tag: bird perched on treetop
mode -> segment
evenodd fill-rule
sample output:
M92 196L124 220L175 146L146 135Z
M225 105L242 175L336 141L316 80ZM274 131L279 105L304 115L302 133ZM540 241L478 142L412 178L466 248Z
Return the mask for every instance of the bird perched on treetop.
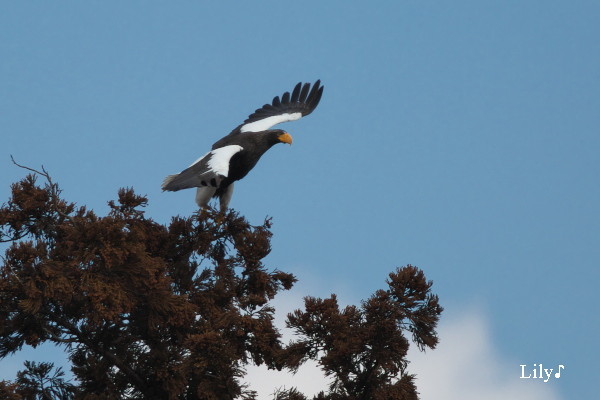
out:
M277 95L270 104L266 104L258 109L230 133L213 144L211 151L201 157L186 169L178 174L170 175L165 178L162 184L163 191L176 191L193 187L197 187L196 202L202 209L207 206L211 198L218 196L222 212L226 210L233 194L234 182L245 177L267 150L277 143L286 143L291 145L292 139L291 134L279 129L270 129L275 125L285 122L297 120L304 116L309 115L317 106L321 98L324 86L320 86L319 79L311 87L310 83L298 83L291 93L285 92L280 99Z

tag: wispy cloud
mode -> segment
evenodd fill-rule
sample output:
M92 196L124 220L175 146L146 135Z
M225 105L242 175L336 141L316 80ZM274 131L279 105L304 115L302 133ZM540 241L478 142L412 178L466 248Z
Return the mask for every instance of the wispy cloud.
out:
M408 357L410 361L409 372L417 375L416 384L422 399L452 400L502 400L506 399L519 400L560 400L554 381L546 383L536 379L519 379L520 373L519 360L513 360L499 353L494 344L490 332L490 325L483 311L472 308L443 320L438 329L440 343L436 349L421 353L413 345ZM328 381L321 372L316 363L310 363L302 367L295 375L285 372L269 371L265 368L253 367L248 370L247 381L252 389L257 391L261 400L270 400L275 389L282 387L289 388L294 386L310 397L327 388ZM286 304L275 304L278 310L285 309L289 312L301 302L296 300L291 307L286 309L292 302L285 301ZM283 316L278 314L277 319L279 326L283 326Z
M416 385L423 399L497 400L503 399L524 400L558 400L560 397L552 381L543 384L542 380L519 379L520 373L519 360L513 360L499 353L493 342L488 321L483 311L475 309L471 309L442 322L439 329L440 344L435 350L422 353L414 349L410 350L408 357L411 362L409 371L417 375Z

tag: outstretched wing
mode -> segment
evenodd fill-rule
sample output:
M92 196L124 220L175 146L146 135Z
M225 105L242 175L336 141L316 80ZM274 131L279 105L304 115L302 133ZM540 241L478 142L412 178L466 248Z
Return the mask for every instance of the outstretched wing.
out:
M234 155L244 149L238 145L229 145L211 151L200 158L181 173L167 176L164 180L162 186L162 191L176 191L187 188L207 186L218 187L223 179L228 177L230 161Z
M295 87L292 92L285 92L281 97L277 96L273 99L272 103L264 105L253 113L239 126L231 133L240 132L257 132L267 130L277 124L284 122L293 121L310 114L318 105L322 95L324 87L320 85L320 80L317 80L311 87L311 83L305 83L299 82Z

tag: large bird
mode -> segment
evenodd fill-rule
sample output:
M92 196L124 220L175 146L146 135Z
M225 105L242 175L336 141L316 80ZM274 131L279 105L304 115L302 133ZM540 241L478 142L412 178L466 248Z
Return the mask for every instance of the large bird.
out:
M304 116L309 115L317 106L321 98L324 87L320 85L320 79L313 84L300 82L294 88L291 94L287 91L280 97L276 95L271 104L266 104L253 113L230 133L213 144L212 150L201 157L186 169L178 174L170 175L165 178L162 184L163 191L176 191L189 188L197 187L196 202L201 208L207 207L211 198L219 197L221 211L226 210L233 194L234 182L243 178L257 163L262 155L274 145L278 143L292 144L292 136L283 130L270 128L280 123L297 120Z

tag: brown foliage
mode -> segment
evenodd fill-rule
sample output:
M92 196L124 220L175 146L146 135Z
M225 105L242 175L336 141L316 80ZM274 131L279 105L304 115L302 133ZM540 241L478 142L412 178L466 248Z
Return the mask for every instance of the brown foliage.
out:
M25 343L34 346L47 341L66 346L78 384L75 397L85 399L216 399L254 398L240 381L247 363L294 369L307 359L318 359L325 373L335 378L329 392L319 394L318 399L417 399L412 376L404 373L409 342L402 333L407 329L420 348L436 346L435 326L442 310L422 272L411 265L390 274L388 290L380 290L359 306L339 308L335 295L327 299L305 298L305 311L297 310L288 316L288 324L296 330L300 339L284 347L273 323L274 310L269 303L280 290L290 289L296 280L293 275L277 270L267 271L261 260L270 253L271 223L268 219L261 225L253 226L233 211L224 214L206 210L187 218L174 217L168 226L157 223L143 214L147 199L126 188L119 191L118 200L109 202L110 212L105 217L61 199L58 187L44 171L47 183L41 187L32 174L12 186L12 198L0 208L0 240L10 243L0 270L0 358L20 350ZM293 389L276 392L276 399L306 399L300 391ZM14 383L0 381L0 396L14 393Z
M278 332L272 324L273 309L267 304L279 290L290 288L295 281L293 276L280 271L268 272L260 262L270 251L270 220L255 228L232 211L224 215L208 212L187 218L175 217L167 227L146 218L140 209L147 201L129 189L120 190L117 202L110 202L110 213L104 217L54 197L58 192L49 185L39 187L33 175L12 186L12 199L0 209L3 241L13 241L6 253L0 281L0 357L19 350L24 344L37 345L45 340L68 345L75 374L88 398L119 398L124 392L135 393L144 398L230 398L243 392L238 379L246 362L264 363L273 368L282 367L277 361L281 346Z
M7 400L21 400L22 396L18 394L17 389L18 391L18 384L13 382L5 381L0 381L0 399Z
M438 341L435 328L442 310L437 297L430 293L431 282L427 282L422 271L410 265L390 273L388 282L389 290L379 290L359 307L350 306L340 309L335 294L326 299L305 297L305 311L297 310L289 314L287 323L302 339L291 344L285 351L290 367L296 367L307 358L318 359L326 374L333 378L329 395L322 394L319 399L418 399L412 375L405 373L409 343L404 334L405 329L412 332L413 339L422 350L426 347L434 348Z

